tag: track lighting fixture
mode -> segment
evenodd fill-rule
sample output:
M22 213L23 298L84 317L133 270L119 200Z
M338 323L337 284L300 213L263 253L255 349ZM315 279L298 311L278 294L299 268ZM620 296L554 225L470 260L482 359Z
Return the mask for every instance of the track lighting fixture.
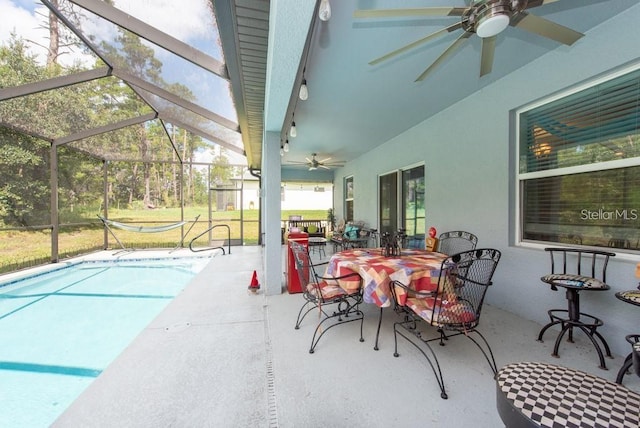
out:
M327 22L331 17L331 7L329 1L330 0L321 0L319 8L319 16L320 20Z
M301 85L299 89L299 96L300 100L307 100L309 95L308 90L307 83L305 78L303 78Z

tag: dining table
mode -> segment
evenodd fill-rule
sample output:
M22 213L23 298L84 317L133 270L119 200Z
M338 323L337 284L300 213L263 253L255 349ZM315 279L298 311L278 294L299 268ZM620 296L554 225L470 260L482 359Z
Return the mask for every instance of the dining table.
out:
M380 309L380 313L374 349L378 351L378 341L383 312L383 309L391 306L393 300L391 285L394 280L409 286L413 290L424 292L434 291L438 290L438 284L442 262L449 256L441 253L419 249L401 249L400 254L393 256L385 256L381 248L356 248L346 250L333 254L328 263L325 276L339 277L354 272L358 273L362 279L363 295L363 302L377 305ZM348 280L340 280L341 288L352 289L355 284L350 284Z

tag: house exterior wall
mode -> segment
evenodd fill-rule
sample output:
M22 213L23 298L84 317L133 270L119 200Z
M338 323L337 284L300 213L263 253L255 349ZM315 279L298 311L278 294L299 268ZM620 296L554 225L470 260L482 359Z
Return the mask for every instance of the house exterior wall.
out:
M337 171L334 180L334 204L336 213L343 213L343 177L353 175L355 192L354 209L355 218L364 220L373 225L377 224L377 175L413 164L420 158L425 162L426 202L426 227L433 226L440 232L459 229L469 230L479 236L479 247L493 247L502 251L503 257L494 278L494 286L487 295L488 303L516 313L525 318L541 323L548 322L547 309L566 308L565 293L552 291L540 281L540 277L549 272L549 255L540 248L515 246L510 232L514 217L512 195L514 179L512 152L515 143L509 124L514 109L639 59L637 42L640 38L640 5L631 8L589 32L572 47L561 46L389 141ZM581 311L601 317L606 323L601 330L616 354L627 355L630 345L623 339L626 334L637 333L638 309L615 299L614 292L636 287L635 266L640 258L619 253L610 263L607 275L611 290L599 293L582 293ZM544 345L551 349L553 342L550 333ZM537 331L532 330L530 340L535 343Z

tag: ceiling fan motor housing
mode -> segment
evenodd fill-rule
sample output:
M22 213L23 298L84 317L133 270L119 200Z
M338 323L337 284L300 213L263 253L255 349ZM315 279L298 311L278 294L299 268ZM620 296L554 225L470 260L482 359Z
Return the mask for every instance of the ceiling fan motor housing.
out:
M495 36L505 29L509 24L512 16L527 8L527 0L475 0L468 10L463 16L463 26L465 31L477 33L480 37L485 38Z

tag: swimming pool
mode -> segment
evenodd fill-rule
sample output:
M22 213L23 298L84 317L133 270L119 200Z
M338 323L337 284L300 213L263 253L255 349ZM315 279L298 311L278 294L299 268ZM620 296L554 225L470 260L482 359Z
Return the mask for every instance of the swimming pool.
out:
M93 380L97 377L188 283L211 259L207 257L194 258L146 259L119 261L86 261L59 268L52 271L0 284L0 427L48 427Z

